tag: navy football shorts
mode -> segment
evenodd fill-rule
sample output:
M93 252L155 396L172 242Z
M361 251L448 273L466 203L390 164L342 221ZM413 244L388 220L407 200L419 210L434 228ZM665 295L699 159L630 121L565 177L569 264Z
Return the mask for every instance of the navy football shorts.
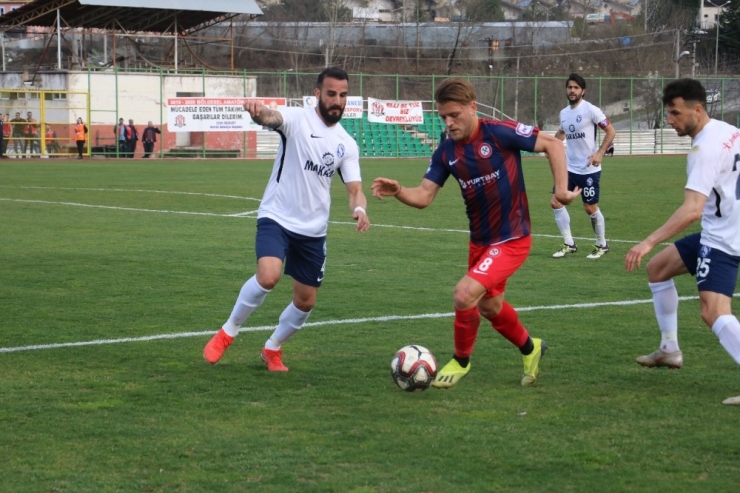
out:
M568 190L572 191L577 187L581 188L582 203L594 204L598 204L600 193L600 181L601 171L600 171L586 175L582 175L570 172L568 172ZM552 193L554 194L555 190L553 185Z
M264 257L277 257L285 262L284 272L300 283L314 287L320 287L324 277L326 257L326 236L318 237L310 237L294 233L282 227L274 220L267 218L260 218L257 222L257 229L255 246L257 259Z
M701 233L695 233L679 240L674 243L683 262L687 269L696 279L698 291L706 291L720 293L732 298L736 286L740 257L733 256L721 251L701 244Z

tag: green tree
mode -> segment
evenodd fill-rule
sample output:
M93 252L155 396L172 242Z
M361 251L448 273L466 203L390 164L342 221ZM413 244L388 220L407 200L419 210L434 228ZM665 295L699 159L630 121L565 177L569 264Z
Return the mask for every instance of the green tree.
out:
M267 21L321 22L350 22L352 19L352 11L345 5L343 0L283 0L278 4L274 5L264 10L265 15L262 20Z
M499 22L505 20L500 0L467 0L461 3L461 9L469 22Z
M679 26L684 29L689 29L696 26L696 21L698 17L699 7L697 0L648 0L648 31L653 32L658 32L677 27Z
M539 0L532 0L521 15L521 20L526 21L547 21L562 20L568 18L567 1L565 0L557 0L554 5L549 5Z
M740 58L740 1L735 1L724 8L720 17L719 36L719 50L721 58L732 61L735 66Z

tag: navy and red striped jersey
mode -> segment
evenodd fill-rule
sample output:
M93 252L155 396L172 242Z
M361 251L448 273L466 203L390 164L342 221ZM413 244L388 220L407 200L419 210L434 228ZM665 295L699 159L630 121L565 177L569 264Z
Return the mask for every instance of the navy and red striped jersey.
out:
M424 177L443 187L450 174L458 181L465 204L470 227L470 242L479 245L489 245L527 236L532 231L521 161L521 151L533 151L540 129L513 121L499 121L479 119L479 127L468 142L457 142L449 138L442 142L432 156L430 165Z

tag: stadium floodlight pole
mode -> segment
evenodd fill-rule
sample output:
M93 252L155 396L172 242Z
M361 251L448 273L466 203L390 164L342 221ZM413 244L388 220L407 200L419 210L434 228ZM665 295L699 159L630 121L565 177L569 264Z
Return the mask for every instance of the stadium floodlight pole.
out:
M644 20L644 32L647 33L648 27L648 0L644 0L644 10L643 14Z
M521 57L517 56L516 73L515 92L514 121L518 121L518 107L519 87L520 79L519 81L520 58Z
M675 79L678 79L680 75L680 59L688 55L690 55L690 51L684 51L680 52L680 30L677 29L675 32L676 34L675 47L675 56L674 60L675 64Z
M57 52L58 66L58 70L62 69L61 41L61 25L60 10L58 9L56 10L57 18Z
M723 8L732 2L729 0L720 6L716 4L711 0L707 0L708 3L712 5L718 9L717 14L717 21L715 25L716 32L715 49L715 59L714 74L716 78L718 71L718 43L720 24L721 15Z
M679 65L680 59L691 54L690 53L689 51L684 51L679 54L675 60L676 67L675 70L675 77L677 80L680 76Z

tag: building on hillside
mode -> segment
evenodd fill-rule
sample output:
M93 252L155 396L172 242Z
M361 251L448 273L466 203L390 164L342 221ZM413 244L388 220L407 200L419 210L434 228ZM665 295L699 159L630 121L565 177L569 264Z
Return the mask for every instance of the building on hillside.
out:
M602 15L609 15L611 11L617 12L633 16L640 11L640 4L632 5L628 2L615 0L590 0L590 7L594 10L590 13L604 14Z
M0 15L4 15L4 14L17 9L17 8L21 7L26 4L34 0L0 0Z
M609 14L609 10L625 13L633 16L639 13L645 0L564 0L506 0L501 0L500 4L506 21L520 20L523 13L532 9L545 14L545 20L556 20L548 17L548 13L563 3L569 18L582 18L586 15L596 13ZM415 22L414 11L417 4L417 0L343 0L344 6L352 10L354 22L394 22L398 23ZM424 20L450 21L459 20L466 20L465 3L457 0L425 0L422 4L426 13ZM280 0L256 0L259 5L266 9L280 2Z
M346 2L348 8L351 8L354 22L405 22L407 12L401 7L395 7L393 0L367 0L363 2Z
M503 12L505 20L518 20L523 12L523 8L518 4L521 3L517 0L501 0L501 5Z
M581 18L588 14L599 13L608 14L610 9L635 16L640 12L645 0L501 0L500 4L506 21L520 20L523 13L529 9L533 3L536 10L547 13L562 3L570 19ZM343 0L345 6L353 11L353 17L356 22L411 22L414 17L414 11L416 4L416 0ZM457 0L425 0L423 4L428 20L446 21L460 18L465 16L464 3ZM256 0L263 9L267 9L271 6L280 3L280 0Z
M720 8L730 3L729 1L717 0L714 3L707 0L703 0L700 8L698 25L700 29L713 29L717 23L720 16Z

